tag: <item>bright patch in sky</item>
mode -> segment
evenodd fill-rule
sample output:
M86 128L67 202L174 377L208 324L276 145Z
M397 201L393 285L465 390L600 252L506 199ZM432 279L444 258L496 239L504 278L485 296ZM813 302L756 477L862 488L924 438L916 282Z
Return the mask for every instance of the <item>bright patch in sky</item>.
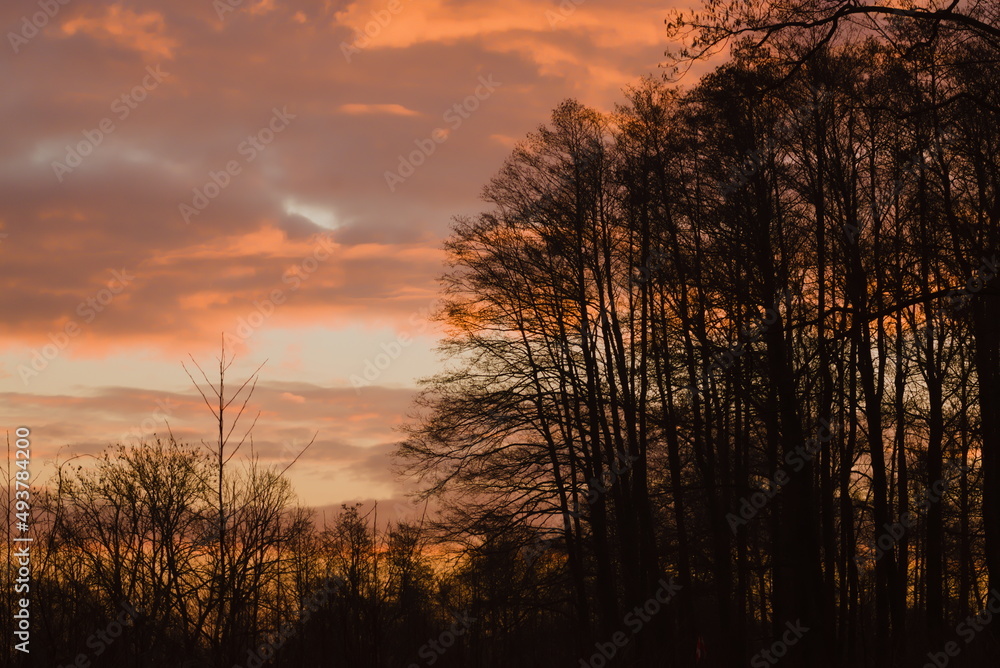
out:
M320 206L306 204L299 201L294 198L286 198L283 203L284 211L290 215L299 215L309 220L315 224L328 229L336 229L338 226L336 215L332 211L327 208Z

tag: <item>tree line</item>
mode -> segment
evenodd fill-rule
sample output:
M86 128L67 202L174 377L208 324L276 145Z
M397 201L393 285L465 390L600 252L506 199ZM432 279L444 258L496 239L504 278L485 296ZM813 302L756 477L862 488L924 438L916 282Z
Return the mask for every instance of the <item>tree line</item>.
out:
M757 665L978 665L999 655L992 608L1000 605L997 455L1000 450L1000 314L997 283L1000 218L997 48L991 33L967 27L990 16L922 12L832 32L830 15L766 25L722 2L714 15L691 21L703 46L750 25L769 34L735 40L729 59L689 89L651 78L628 88L626 102L610 114L568 100L554 111L551 122L520 143L484 190L486 211L457 221L446 245L450 265L443 281L448 370L429 380L420 399L421 415L399 453L432 493L451 502L440 526L481 546L530 526L563 572L561 589L536 603L568 629L566 653L594 664L632 606L647 599L664 573L674 574L682 588L675 604L613 656L622 665Z

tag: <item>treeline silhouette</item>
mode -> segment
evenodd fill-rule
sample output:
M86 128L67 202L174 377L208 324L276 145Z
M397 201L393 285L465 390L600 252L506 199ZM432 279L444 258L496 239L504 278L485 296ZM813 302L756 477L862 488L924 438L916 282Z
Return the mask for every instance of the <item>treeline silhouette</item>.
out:
M694 22L702 48L752 27L768 37L738 40L726 61L688 89L654 78L635 83L612 114L567 101L516 148L484 190L485 212L456 222L446 245L448 268L442 279L445 371L425 381L397 454L400 468L440 510L422 519L383 525L351 506L327 524L297 506L283 472L235 455L240 446L227 441L247 402L217 388L219 435L215 451L165 440L110 449L95 466L63 466L38 507L32 601L34 665L71 665L82 652L94 666L642 666L987 666L1000 656L1000 514L1000 223L1000 76L993 4L975 4L966 14L918 12L848 24L854 3L788 4L813 13L757 17L753 3L721 4ZM120 619L121 633L98 654L89 639ZM224 408L243 406L229 423Z
M560 568L561 585L535 600L538 623L565 629L573 638L566 665L766 666L993 665L999 655L1000 570L997 462L1000 421L1000 312L998 270L1000 199L1000 76L995 39L958 21L900 17L834 34L815 12L801 29L776 31L771 40L736 41L730 59L686 91L652 79L629 88L625 105L606 115L569 100L516 149L483 191L489 210L457 222L447 245L450 267L443 279L449 370L430 380L420 400L422 412L400 452L430 492L450 501L443 527L479 547L517 555L526 526L548 546L543 563ZM630 610L648 600L665 573L682 585L678 597L643 630L609 646ZM745 26L718 9L715 28L701 43Z

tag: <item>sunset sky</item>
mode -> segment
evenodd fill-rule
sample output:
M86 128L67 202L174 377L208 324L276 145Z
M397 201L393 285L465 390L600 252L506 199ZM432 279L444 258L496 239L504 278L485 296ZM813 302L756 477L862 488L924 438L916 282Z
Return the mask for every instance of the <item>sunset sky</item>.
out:
M262 414L253 435L256 452L267 461L285 462L318 431L317 442L289 473L304 504L325 506L351 500L399 498L406 486L395 479L389 457L419 379L439 369L435 331L425 317L434 304L451 217L480 210L479 192L517 141L548 119L551 109L566 97L609 111L622 99L621 87L658 71L667 44L663 24L668 6L658 2L601 0L570 2L402 0L323 1L191 0L112 2L15 0L0 6L4 34L0 150L0 250L3 314L0 324L0 406L7 429L27 425L33 432L33 474L42 481L58 459L98 451L127 434L166 432L164 417L179 438L211 440L212 418L180 364L190 353L214 380L222 331L238 356L228 381L241 380L266 359L252 406Z

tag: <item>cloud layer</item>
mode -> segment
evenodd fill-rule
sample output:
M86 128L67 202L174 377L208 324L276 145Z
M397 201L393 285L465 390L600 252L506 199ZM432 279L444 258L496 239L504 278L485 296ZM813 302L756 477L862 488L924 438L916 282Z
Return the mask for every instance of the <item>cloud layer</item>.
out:
M322 428L311 455L323 462L330 480L362 479L391 488L384 457L395 436L367 427L394 423L412 394L412 378L434 372L425 341L409 350L408 383L389 373L364 390L387 401L362 405L347 380L398 333L424 327L442 267L440 249L452 216L476 211L478 193L516 141L547 119L550 109L567 96L609 110L626 84L655 70L665 47L661 25L667 9L658 3L587 0L558 3L388 0L334 1L204 0L105 2L74 0L65 4L7 3L0 7L0 26L6 26L6 51L0 60L5 89L0 111L0 209L0 382L11 423L33 419L46 426L49 457L62 445L89 452L112 439L116 429L147 414L152 397L166 392L187 409L192 396L172 376L183 354L212 355L225 331L232 350L256 363L270 357L273 370L298 366L298 386L272 387L265 394L269 425L255 442L261 455ZM390 191L386 178L434 135L439 139L414 172ZM484 79L498 83L488 97L468 106ZM175 427L191 439L205 432L193 423ZM337 344L317 353L318 331ZM449 111L466 105L459 125L449 122ZM329 490L330 502L363 495ZM296 360L306 340L312 360Z

